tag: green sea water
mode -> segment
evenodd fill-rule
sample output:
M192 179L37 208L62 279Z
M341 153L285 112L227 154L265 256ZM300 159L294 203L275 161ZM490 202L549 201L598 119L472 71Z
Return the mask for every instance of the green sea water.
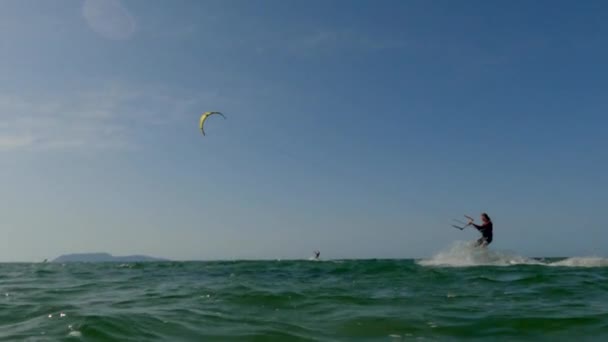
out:
M0 264L0 341L353 341L447 341L470 340L503 341L608 341L608 259L590 257L540 260L491 251L473 250L462 244L426 260L292 260L140 263Z

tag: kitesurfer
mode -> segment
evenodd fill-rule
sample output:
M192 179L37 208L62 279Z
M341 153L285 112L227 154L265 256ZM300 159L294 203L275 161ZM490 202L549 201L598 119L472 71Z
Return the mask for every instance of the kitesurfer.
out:
M488 215L485 212L480 215L481 216L482 224L478 225L474 223L474 219L472 217L466 216L469 220L468 225L474 226L482 235L482 237L476 241L476 246L480 246L485 247L491 243L493 239L493 225L492 221Z

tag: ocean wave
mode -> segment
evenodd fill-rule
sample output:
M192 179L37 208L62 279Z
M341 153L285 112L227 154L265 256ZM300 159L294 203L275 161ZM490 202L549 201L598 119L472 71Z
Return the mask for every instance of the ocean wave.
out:
M171 266L165 263L147 263L138 268L121 268L117 265L104 263L97 264L43 265L54 273L33 272L30 264L0 264L0 274L11 275L0 282L0 341L114 340L129 341L268 340L385 340L392 338L436 340L556 340L570 340L582 336L592 336L597 340L606 340L608 321L607 290L608 268L594 267L606 265L606 259L589 257L537 260L502 251L472 249L463 241L427 260L388 260L378 259L325 262L292 261L188 262ZM489 265L485 267L428 267L419 265ZM495 267L490 265L508 265L524 261L522 266Z

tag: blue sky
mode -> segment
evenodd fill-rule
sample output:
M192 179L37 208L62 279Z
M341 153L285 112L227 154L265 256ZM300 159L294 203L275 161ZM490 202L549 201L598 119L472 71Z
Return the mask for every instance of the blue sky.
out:
M453 241L477 239L477 232L451 229L451 219L487 211L496 223L494 248L526 255L608 255L608 233L600 215L608 202L607 63L608 5L600 1L465 1L221 1L77 0L57 2L7 0L0 2L0 172L2 181L0 261L35 261L71 252L106 251L118 255L140 253L177 259L305 258L318 248L326 258L425 257L443 249ZM221 110L228 118L210 117L204 138L198 132L197 121L202 111Z

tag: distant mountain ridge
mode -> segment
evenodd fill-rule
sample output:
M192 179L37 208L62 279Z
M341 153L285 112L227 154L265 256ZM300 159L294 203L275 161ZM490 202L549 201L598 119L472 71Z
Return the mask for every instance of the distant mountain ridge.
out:
M142 262L165 261L169 261L166 259L158 258L142 255L114 256L108 253L76 253L72 254L65 254L58 257L51 262L65 263L66 262Z

